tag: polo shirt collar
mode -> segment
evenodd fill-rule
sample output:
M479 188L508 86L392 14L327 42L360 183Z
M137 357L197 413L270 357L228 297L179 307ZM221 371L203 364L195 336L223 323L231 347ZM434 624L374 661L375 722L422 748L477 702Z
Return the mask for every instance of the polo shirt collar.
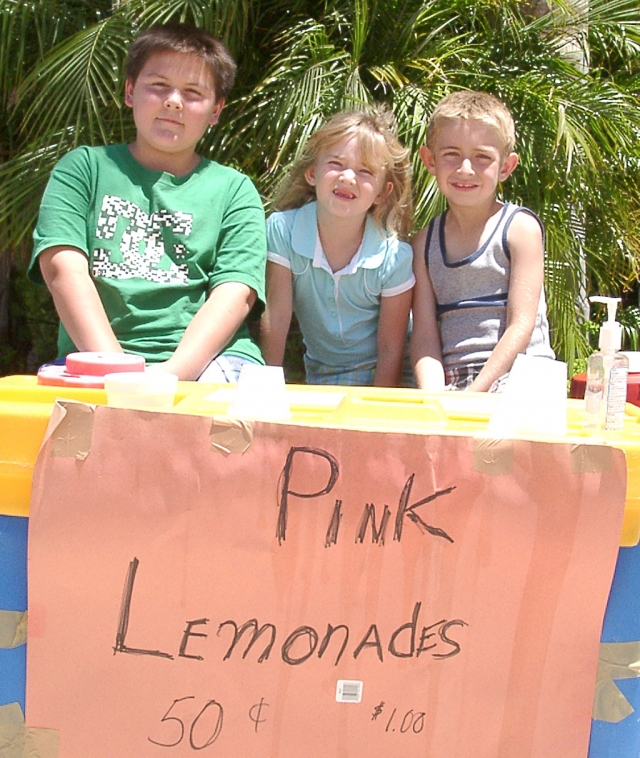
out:
M294 220L291 238L291 243L294 251L301 256L314 260L318 238L317 223L317 203L313 201L299 208ZM367 215L363 239L353 268L376 268L382 264L387 246L387 241L370 215ZM346 268L351 268L349 263Z

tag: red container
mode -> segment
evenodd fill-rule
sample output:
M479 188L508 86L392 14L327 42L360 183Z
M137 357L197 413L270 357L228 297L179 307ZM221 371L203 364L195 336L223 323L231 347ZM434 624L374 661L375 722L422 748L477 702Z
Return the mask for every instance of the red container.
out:
M640 373L629 373L627 383L627 402L640 407ZM570 391L570 397L580 399L584 397L586 386L586 373L576 374L571 380Z

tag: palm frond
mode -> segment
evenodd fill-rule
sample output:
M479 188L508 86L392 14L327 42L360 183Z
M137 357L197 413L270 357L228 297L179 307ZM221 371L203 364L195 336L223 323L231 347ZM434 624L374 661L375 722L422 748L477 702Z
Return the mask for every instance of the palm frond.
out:
M74 129L76 142L82 140L90 144L111 142L115 137L111 129L115 120L104 117L108 111L117 112L121 107L121 73L131 33L130 27L121 16L113 16L81 31L55 48L25 79L17 93L17 106L27 104L23 128L27 139L31 142L45 139L53 133Z

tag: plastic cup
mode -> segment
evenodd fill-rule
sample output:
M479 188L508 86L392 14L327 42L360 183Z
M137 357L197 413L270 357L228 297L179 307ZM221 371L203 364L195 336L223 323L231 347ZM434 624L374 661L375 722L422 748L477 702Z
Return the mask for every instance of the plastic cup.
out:
M640 373L640 352L636 351L622 351L622 354L626 356L629 361L629 373Z
M283 369L279 366L265 366L253 364L244 364L241 370L235 393L228 409L228 415L249 420L276 421L289 420L291 416Z
M497 403L488 425L488 432L499 437L509 437L519 435L565 436L567 429L567 364L547 358L519 354L516 358L503 390L499 395Z
M173 406L178 383L177 375L159 370L149 370L142 372L123 372L107 374L104 378L104 382L107 399L107 404L111 407L163 411L170 410Z

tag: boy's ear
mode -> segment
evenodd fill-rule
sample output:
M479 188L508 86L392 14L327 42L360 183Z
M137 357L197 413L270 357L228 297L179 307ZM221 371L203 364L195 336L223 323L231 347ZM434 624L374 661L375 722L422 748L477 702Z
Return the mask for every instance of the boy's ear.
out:
M217 124L222 110L225 104L224 98L220 98L216 103L213 111L209 121L209 125L213 125Z
M431 149L425 145L419 149L419 154L420 158L427 169L431 174L435 175L435 164L434 155Z
M504 160L500 171L499 180L501 182L507 179L510 174L514 171L517 166L519 162L519 157L517 153L511 152Z
M133 81L128 77L125 82L125 95L124 100L125 104L129 107L133 107L133 91L134 85Z

